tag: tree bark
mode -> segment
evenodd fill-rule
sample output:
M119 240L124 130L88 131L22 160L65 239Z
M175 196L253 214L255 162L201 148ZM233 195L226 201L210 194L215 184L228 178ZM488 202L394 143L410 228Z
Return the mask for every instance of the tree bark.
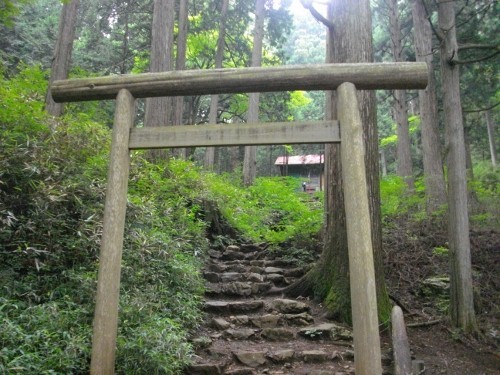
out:
M262 48L264 33L265 3L265 0L256 0L255 11L255 23L251 67L257 67L261 66L262 54ZM243 181L246 186L253 184L256 176L256 160L257 146L247 146L245 149L243 168ZM247 120L248 123L258 122L259 114L259 103L260 93L249 93L249 106Z
M382 148L380 151L380 161L381 165L382 177L386 177L387 175L387 163L386 159L385 150Z
M432 32L422 0L415 0L413 4L412 11L414 26L414 38L416 54L416 60L420 62L426 62L429 68L428 75L428 85L426 89L418 91L420 111L422 147L424 176L426 191L426 208L428 213L432 213L446 203L446 192L444 176L441 158L441 147L439 138L437 104L436 91L436 83L433 68Z
M455 2L448 0L438 0L438 26L445 39L441 42L440 52L444 113L447 147L448 179L448 232L450 251L450 285L450 311L452 324L463 329L466 333L478 330L474 310L471 266L468 208L467 203L467 186L464 132L460 94L459 66L454 63L454 59L458 59L458 47L456 38L455 19Z
M155 0L154 4L151 45L150 72L163 72L172 70L172 57L173 41L174 25L175 13L175 0ZM147 98L145 106L145 115L144 126L158 126L171 124L172 114L172 102L170 98L160 97L158 98Z
M337 318L347 322L351 322L351 316L346 224L340 157L340 146L327 144L325 148L325 231L323 252L315 267L301 279L287 289L287 294L291 296L313 294L317 299L325 300L331 314ZM365 162L367 170L367 178L372 229L372 240L375 266L378 309L380 322L385 322L389 319L391 307L386 290L382 264L382 239L379 183L378 140L376 122L375 93L368 91L357 91L363 125L363 135L365 146ZM372 45L371 12L369 0L336 0L329 5L329 15L335 27L329 30L328 37L327 59L331 62L365 62L372 61ZM336 110L330 97L331 92L327 92L327 101L325 119L336 118Z
M408 113L406 99L406 90L394 90L394 100L393 105L394 119L396 123L398 140L397 147L397 174L404 179L409 189L414 190L414 182L412 168L411 151L409 130ZM389 10L389 15L390 31L392 44L393 60L401 63L402 59L403 50L401 42L402 38L401 27L400 25L398 4L397 0L388 0Z
M490 153L491 158L491 162L494 167L497 165L496 160L496 148L495 139L494 124L492 120L491 119L491 114L490 110L484 112L485 119L487 127L488 136Z
M185 70L186 64L187 37L188 31L188 0L180 0L179 3L178 30L176 60L176 70ZM173 125L182 125L183 123L184 97L180 96L174 98ZM177 151L178 156L185 159L187 155L186 149L182 148Z
M67 79L71 60L76 23L79 4L79 0L73 0L64 4L62 8L59 24L58 36L54 51L51 68L51 73L49 81L49 88L47 91L45 103L46 109L48 113L54 116L60 116L63 111L63 103L57 103L53 100L50 88L53 82L57 80Z
M224 55L225 36L226 28L225 26L229 3L229 0L222 0L222 5L219 24L219 30L217 42L215 61L215 69L222 68L223 59ZM219 95L212 95L211 100L209 116L209 124L216 124L217 122L218 113ZM215 158L215 147L207 147L205 152L204 163L205 168L210 170L214 170Z

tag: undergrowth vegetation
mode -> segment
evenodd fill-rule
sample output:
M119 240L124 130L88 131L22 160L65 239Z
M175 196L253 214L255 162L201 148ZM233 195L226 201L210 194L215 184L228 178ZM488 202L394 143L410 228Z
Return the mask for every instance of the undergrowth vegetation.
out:
M0 123L0 373L51 374L88 373L93 308L99 244L101 231L110 134L108 127L91 121L92 114L69 113L63 119L53 119L45 114L42 103L46 87L46 75L36 67L24 69L18 76L0 82L1 109ZM200 304L203 288L199 270L202 256L208 245L204 234L205 224L196 218L196 209L189 198L196 193L191 174L178 172L192 167L190 163L178 162L150 164L141 153L133 154L122 268L117 373L133 373L140 369L148 373L179 374L191 350L187 335L201 322Z
M64 118L52 118L42 111L47 75L37 67L25 67L19 74L0 83L1 108L0 115L0 373L48 374L89 373L92 322L109 150L110 131L107 126L91 119L102 118L102 108L88 104L83 114L80 107L70 106ZM151 163L143 152L135 152L132 156L122 269L116 373L176 374L182 371L192 350L189 337L202 320L201 303L203 284L200 274L201 265L208 246L206 224L203 220L203 200L215 201L230 224L246 239L276 243L293 238L308 238L320 229L322 214L322 203L297 192L299 181L292 179L259 179L251 189L241 187L239 174L220 176L204 173L190 161L174 160Z
M293 177L269 178L262 177L256 179L254 185L247 188L240 185L241 178L234 179L234 175L227 175L219 176L211 175L207 177L207 182L211 192L212 199L216 200L225 217L233 227L245 236L254 241L263 241L276 244L286 241L298 241L311 238L319 232L323 218L323 206L321 195L315 196L299 193L300 180Z

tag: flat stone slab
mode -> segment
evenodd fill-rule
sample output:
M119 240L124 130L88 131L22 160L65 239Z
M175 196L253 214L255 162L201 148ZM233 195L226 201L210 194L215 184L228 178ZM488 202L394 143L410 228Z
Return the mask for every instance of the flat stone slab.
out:
M318 339L345 340L352 340L352 335L351 331L344 327L331 323L324 323L319 325L313 326L308 326L298 331L299 335L313 340Z
M308 351L304 351L300 352L298 356L305 362L308 363L319 363L327 361L329 359L327 353L319 350L310 350Z
M210 263L206 266L206 270L210 272L221 273L225 271L228 267L229 266L218 263Z
M252 273L263 274L264 272L264 268L260 266L250 266L248 269L248 271Z
M252 266L264 267L266 263L266 261L264 260L252 260L248 263Z
M282 274L284 273L284 269L275 267L265 267L264 272L267 274Z
M238 361L247 366L254 368L261 366L265 364L266 364L265 352L261 351L257 352L239 351L237 352L233 352L234 356L238 359Z
M230 314L231 313L236 314L256 311L260 309L264 306L264 301L260 300L253 300L249 301L236 301L232 302L224 301L206 301L204 306L206 311L216 313Z
M221 252L214 250L208 250L208 255L212 258L217 259L221 258L222 254Z
M286 299L275 299L272 304L275 309L280 312L286 314L296 314L309 311L309 306L302 302L294 300Z
M243 326L248 324L250 320L248 315L238 315L234 316L230 316L230 320L232 324Z
M250 273L246 273L245 276L246 280L253 282L264 282L264 276L258 273L248 272Z
M228 245L225 250L226 251L240 251L240 247L236 245Z
M235 263L235 264L225 266L225 271L228 272L234 272L243 273L248 271L248 267L244 265L239 263Z
M226 272L220 275L220 281L224 283L228 282L241 281L243 278L243 274L242 274L238 272Z
M276 342L293 340L295 337L294 333L292 330L285 328L264 328L261 333L261 336L267 340Z
M201 337L197 337L192 340L193 347L194 347L197 349L201 349L209 347L213 342L211 338L207 336L199 336Z
M266 281L269 281L274 283L275 284L279 284L284 282L285 281L285 277L281 274L274 273L270 274L267 274L266 277Z
M241 260L246 258L246 254L239 251L227 250L223 253L222 252L220 259L225 260Z
M216 283L220 281L220 277L218 272L215 272L205 271L203 274L204 279L208 281L209 282Z
M241 244L240 249L240 251L248 253L262 251L262 249L259 245L255 244Z
M249 339L254 336L255 336L256 332L254 329L249 329L251 328L245 329L230 329L232 328L225 330L224 335L228 338L235 340L245 340Z
M218 294L230 296L248 296L256 294L265 292L272 287L271 283L254 283L250 282L234 281L236 282L219 283L215 284L211 283L206 283L206 289L205 293L209 295L216 295Z
M225 330L229 328L230 328L231 324L229 322L222 318L214 318L211 325L215 328L219 330Z
M305 312L298 314L284 314L283 317L287 322L288 324L298 326L309 326L314 323L314 319L309 313Z
M277 363L283 363L290 362L294 359L295 351L290 349L284 349L286 350L281 350L274 352L268 353L268 357L272 362Z
M280 315L274 314L267 314L265 315L259 316L251 318L251 321L253 325L259 328L273 328L277 326L280 320Z

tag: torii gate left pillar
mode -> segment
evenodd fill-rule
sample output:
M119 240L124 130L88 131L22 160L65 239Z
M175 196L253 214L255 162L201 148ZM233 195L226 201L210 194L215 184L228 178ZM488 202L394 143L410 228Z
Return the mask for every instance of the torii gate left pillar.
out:
M126 212L128 183L130 163L129 136L135 115L135 100L129 91L123 89L117 94L114 124L112 132L112 143L107 180L107 189L104 212L104 222L100 256L96 302L94 317L92 354L91 361L91 374L114 374L115 352L118 322L118 313L121 263Z

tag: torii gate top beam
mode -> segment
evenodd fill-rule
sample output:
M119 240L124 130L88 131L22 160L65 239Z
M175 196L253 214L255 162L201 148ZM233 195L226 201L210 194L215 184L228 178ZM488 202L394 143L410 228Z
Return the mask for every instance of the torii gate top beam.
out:
M403 63L356 63L301 65L289 66L174 71L133 75L121 75L57 81L51 86L52 96L56 102L66 102L115 99L120 89L127 89L135 98L171 96L203 95L229 93L268 92L298 90L333 90L345 82L352 82L359 90L394 89L425 89L428 78L428 68L425 62L405 62Z

